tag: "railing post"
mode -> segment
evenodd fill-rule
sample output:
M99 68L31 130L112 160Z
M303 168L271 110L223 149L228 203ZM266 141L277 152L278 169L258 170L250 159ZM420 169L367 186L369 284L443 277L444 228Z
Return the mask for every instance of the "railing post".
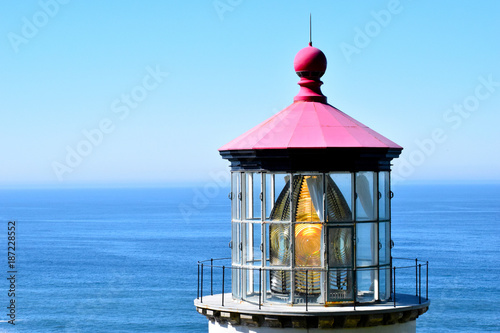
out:
M224 305L224 299L225 283L225 267L223 264L222 269L222 301L221 303L223 307Z
M396 307L396 268L394 265L393 270L393 297L394 307Z
M305 295L306 307L306 311L308 311L308 270L306 270L306 286Z
M200 295L201 297L201 301L199 302L203 303L203 262L201 265L201 291Z
M197 299L199 299L200 295L199 297L200 293L199 294L200 290L200 264L198 261L197 269L198 273L197 274Z
M393 282L392 284L393 278L392 273L392 269L390 269L391 274L390 275L390 295L392 294L393 290ZM391 254L390 261L390 266L388 267L393 267L393 258Z
M356 306L357 290L357 272L354 268L352 271L353 275L353 294L354 306L353 304L354 311L356 310Z
M416 257L415 262L415 275L416 279L415 281L416 293L416 297L418 297L418 260Z
M262 286L262 268L259 268L259 311L261 308L261 303L262 289L260 288L262 288L261 284Z
M419 286L418 284L419 288L419 304L421 304L421 264L419 264Z
M427 260L426 265L426 302L428 299L428 273L429 267L429 263Z
M211 258L211 295L213 295L213 258Z

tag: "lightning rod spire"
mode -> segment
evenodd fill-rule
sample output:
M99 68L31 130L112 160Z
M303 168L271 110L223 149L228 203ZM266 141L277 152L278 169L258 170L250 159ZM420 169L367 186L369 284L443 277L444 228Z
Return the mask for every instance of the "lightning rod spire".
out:
M310 12L310 26L309 29L310 27L309 31L310 29L309 33L310 32L309 36L310 34L309 38L310 36L309 46L312 46L312 15Z

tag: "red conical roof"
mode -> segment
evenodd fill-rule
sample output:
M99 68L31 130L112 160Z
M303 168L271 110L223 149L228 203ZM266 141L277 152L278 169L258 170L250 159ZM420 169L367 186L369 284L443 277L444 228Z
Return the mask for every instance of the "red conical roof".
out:
M223 146L218 151L239 150L272 149L305 148L403 148L400 146L330 105L316 102L297 101L274 116Z

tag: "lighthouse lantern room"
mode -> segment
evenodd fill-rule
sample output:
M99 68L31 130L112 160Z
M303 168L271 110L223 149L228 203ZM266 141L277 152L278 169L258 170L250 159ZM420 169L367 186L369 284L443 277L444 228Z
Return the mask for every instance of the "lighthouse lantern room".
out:
M269 119L220 148L220 155L230 162L231 170L231 263L215 259L198 262L198 294L195 305L200 313L209 318L209 332L304 332L330 332L415 332L415 319L428 309L430 302L427 296L428 263L413 259L398 269L391 255L391 200L393 196L390 181L391 160L399 156L403 148L329 104L320 89L327 62L324 53L310 44L296 55L294 65L301 89L292 104ZM400 278L404 288L414 291L411 295L397 292L396 278ZM214 284L221 291L214 294Z

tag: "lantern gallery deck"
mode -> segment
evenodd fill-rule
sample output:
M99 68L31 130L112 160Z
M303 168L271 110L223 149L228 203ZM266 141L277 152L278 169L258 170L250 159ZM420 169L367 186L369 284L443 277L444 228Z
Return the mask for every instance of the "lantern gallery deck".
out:
M260 309L254 305L246 302L237 301L233 299L231 293L225 293L224 298L224 306L221 306L221 294L203 297L203 304L200 299L195 300L195 305L199 313L205 315L208 319L222 324L229 323L233 325L272 327L317 328L347 328L402 324L410 321L414 321L417 317L426 312L430 304L429 299L418 305L418 297L407 295L399 295L395 308L392 302L364 305L355 307L351 306L334 307L316 306L309 307L307 311L304 306L274 305L263 305Z

